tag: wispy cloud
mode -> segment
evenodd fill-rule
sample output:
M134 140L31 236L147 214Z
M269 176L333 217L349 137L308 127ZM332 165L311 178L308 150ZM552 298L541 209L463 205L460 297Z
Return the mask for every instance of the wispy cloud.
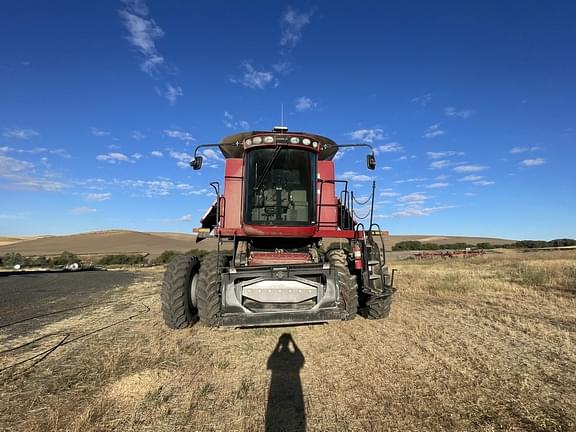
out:
M104 130L96 127L92 127L90 130L92 135L98 137L110 136L111 135L110 132Z
M385 197L395 197L400 195L400 193L392 191L384 191L380 193L380 196Z
M289 51L293 49L301 40L304 27L308 25L313 14L313 12L299 12L290 7L288 7L283 14L280 21L281 33L280 44L283 49Z
M86 200L91 201L95 201L99 202L104 201L111 199L112 195L112 193L87 193L85 196Z
M131 136L132 139L138 140L142 140L146 138L146 135L140 131L136 130L134 131L132 131Z
M458 166L453 169L455 172L462 173L478 172L486 169L489 168L485 166L473 165L462 165Z
M242 64L243 74L240 76L233 76L229 77L230 82L242 85L245 87L253 89L264 89L269 86L277 87L279 83L272 71L259 71L249 62L245 62Z
M542 165L546 163L545 159L541 158L536 158L534 159L526 159L520 162L521 165L525 167L531 167L538 166Z
M373 179L372 177L365 175L352 171L347 171L337 177L343 179L355 182L363 182L372 181Z
M534 152L540 150L541 150L541 148L537 146L534 146L530 147L513 147L508 153L515 154L530 152Z
M191 214L188 214L184 215L179 218L178 217L178 221L183 222L191 222L195 220L195 219Z
M233 115L227 111L224 112L224 117L223 122L226 127L233 130L246 130L250 129L250 125L247 121L243 120L236 120L234 116L235 115Z
M163 131L165 135L171 138L177 139L186 142L196 141L195 140L191 133L184 131L176 129L167 129Z
M12 128L7 128L3 130L2 136L6 138L11 139L28 140L35 137L39 136L38 132L32 129Z
M446 132L440 128L440 124L434 124L429 127L426 130L423 136L423 137L427 138L431 138L439 136L444 135Z
M21 160L6 156L0 154L0 179L4 180L4 183L0 183L0 188L15 190L24 190L57 192L63 190L67 185L55 179L54 174L46 172L39 173L34 163L25 160Z
M193 155L184 152L170 151L169 156L177 161L177 166L181 168L189 168L190 166L190 162L194 159Z
M382 140L386 138L382 129L378 128L373 129L359 129L346 134L353 140L360 141L367 143L371 143L377 140Z
M154 19L150 17L149 9L144 0L123 0L124 6L119 12L128 33L127 39L140 55L142 59L140 66L141 70L153 77L157 78L163 75L165 79L167 70L173 76L176 69L172 67L167 67L164 56L159 51L155 43L164 36L164 32ZM166 99L170 105L174 105L179 97L183 96L183 91L181 87L164 79L165 82L161 88L156 88L157 93L162 97Z
M95 160L107 162L113 164L125 162L134 162L130 157L122 153L116 152L112 152L110 153L97 155Z
M375 149L375 153L381 152L386 153L397 152L401 152L405 150L403 148L400 144L396 142L392 142L381 145L380 145Z
M51 149L43 147L36 147L27 149L21 148L17 148L6 146L2 146L0 149L0 153L8 153L31 154L49 154L59 156L68 159L72 156L64 149L59 148L55 149Z
M493 185L497 182L493 181L484 180L480 180L478 181L474 181L473 184L481 186L486 186Z
M396 218L405 217L422 217L429 216L441 210L454 208L456 206L450 205L446 205L431 207L425 207L421 205L417 204L418 205L412 205L398 211L387 217L398 217Z
M150 152L151 155L155 157L162 157L164 156L163 152L157 150L153 150L155 151Z
M295 107L296 111L301 112L309 111L315 109L318 103L314 101L310 98L306 96L301 96L296 99Z
M429 166L430 169L442 169L448 167L452 165L452 162L448 160L436 160L438 161L431 162Z
M427 93L413 98L412 97L411 102L420 106L424 109L432 100L432 95L431 93Z
M469 175L459 179L459 181L468 182L473 182L482 180L485 177L478 175Z
M84 206L80 207L74 208L70 210L70 213L76 215L83 215L92 213L96 212L96 209Z
M457 109L453 107L447 107L445 108L444 109L444 114L449 117L457 117L461 118L466 119L470 117L474 114L474 111L470 109Z
M418 182L422 182L427 180L427 178L422 178L418 177L420 178L410 178L401 180L397 180L393 182L397 184L409 183Z
M438 183L433 183L429 185L426 186L426 188L432 189L445 188L449 186L449 183L441 182L436 182Z
M413 193L412 193L400 196L397 200L402 203L413 202L421 202L426 200L430 198L425 194L417 192Z
M124 21L124 24L128 33L128 39L132 45L136 48L143 58L141 65L141 69L152 76L164 62L164 58L159 52L156 46L156 40L164 36L164 31L158 26L154 20L148 17L149 11L144 1L138 0L124 0L125 8L120 10L120 14Z
M455 156L462 156L466 154L464 152L456 151L441 151L439 152L427 152L426 155L431 159L438 159Z
M171 83L166 83L163 88L156 88L158 95L166 99L171 106L175 105L179 97L183 96L183 90L180 86L169 84Z

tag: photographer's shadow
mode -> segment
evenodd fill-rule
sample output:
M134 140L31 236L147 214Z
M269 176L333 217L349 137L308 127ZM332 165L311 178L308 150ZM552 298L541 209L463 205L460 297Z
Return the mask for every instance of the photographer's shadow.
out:
M280 431L302 432L306 431L306 419L304 401L300 375L300 370L304 366L305 358L289 333L284 333L280 337L274 350L268 359L267 366L272 372L266 412L266 432Z

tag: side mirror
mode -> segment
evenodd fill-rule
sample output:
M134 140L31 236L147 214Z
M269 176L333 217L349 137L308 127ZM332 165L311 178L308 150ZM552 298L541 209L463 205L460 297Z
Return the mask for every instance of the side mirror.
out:
M369 154L368 156L367 154L367 168L371 170L374 170L376 166L376 162L375 158L373 154Z
M196 156L193 161L190 162L190 166L195 170L199 170L202 166L203 159L202 156Z

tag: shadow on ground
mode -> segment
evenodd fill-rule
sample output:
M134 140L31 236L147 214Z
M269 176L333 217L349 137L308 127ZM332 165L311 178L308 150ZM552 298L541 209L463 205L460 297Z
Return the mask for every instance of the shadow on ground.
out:
M278 342L267 363L267 369L271 369L271 381L268 396L266 415L266 425L265 429L267 432L278 431L305 432L306 428L306 419L304 401L300 374L300 370L304 366L305 358L293 339L291 334L285 333L279 337Z

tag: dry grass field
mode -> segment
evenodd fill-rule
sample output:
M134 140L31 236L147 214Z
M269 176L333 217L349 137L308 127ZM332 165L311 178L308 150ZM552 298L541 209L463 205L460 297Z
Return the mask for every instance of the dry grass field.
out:
M50 355L32 367L30 361L0 373L0 430L5 431L183 431L347 431L422 430L491 431L576 431L576 252L511 253L466 259L396 262L398 291L390 318L382 321L368 321L359 317L350 322L333 322L323 325L275 328L211 330L198 325L182 331L170 331L162 324L158 294L163 269L141 269L136 282L108 293L104 301L86 308L44 317L32 333L21 330L25 323L0 328L0 369L56 346ZM284 341L292 350L276 351L279 340ZM23 348L6 351L28 342Z

